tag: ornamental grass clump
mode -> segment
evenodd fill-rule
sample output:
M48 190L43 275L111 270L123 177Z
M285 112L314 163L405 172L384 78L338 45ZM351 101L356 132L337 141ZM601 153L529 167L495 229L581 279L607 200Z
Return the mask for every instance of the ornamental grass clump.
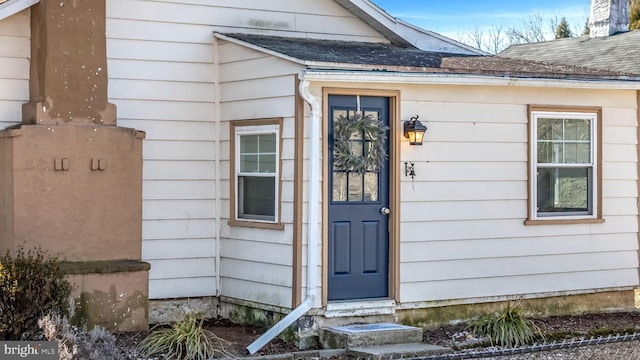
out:
M471 322L469 327L473 333L477 336L487 337L492 345L496 345L508 347L514 347L532 344L537 338L545 338L538 326L532 321L526 318L524 309L520 303L509 303L501 312L484 314Z
M159 329L154 331L138 345L138 351L145 356L150 356L156 354L164 354L166 359L187 360L191 360L208 359L214 357L224 357L231 358L235 356L224 350L224 345L229 343L218 337L212 332L203 328L203 316L197 312L188 311L175 323L171 327Z

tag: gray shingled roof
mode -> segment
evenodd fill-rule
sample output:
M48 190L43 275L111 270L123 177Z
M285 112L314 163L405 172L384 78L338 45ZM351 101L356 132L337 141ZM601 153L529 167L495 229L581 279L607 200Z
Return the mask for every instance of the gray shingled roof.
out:
M640 30L630 31L631 32L620 33L606 37L596 38L590 38L586 36L562 39L546 42L527 44L513 45L498 55L504 57L542 61L550 63L583 66L640 75Z
M535 78L574 79L608 79L627 78L624 73L567 65L554 65L534 61L491 56L466 55L437 52L432 52L385 43L371 43L361 42L281 37L245 34L222 34L225 38L293 58L314 68L337 69L353 69L361 65L363 70L396 71L467 74Z

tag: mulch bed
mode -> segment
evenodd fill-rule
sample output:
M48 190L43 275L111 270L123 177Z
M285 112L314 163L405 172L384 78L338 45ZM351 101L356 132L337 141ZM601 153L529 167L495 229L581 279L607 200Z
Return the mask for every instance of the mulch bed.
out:
M557 316L534 320L550 341L595 337L603 335L631 333L635 331L640 331L640 312L618 312L614 313L588 314L573 316ZM267 330L263 328L234 324L224 319L215 319L205 323L205 327L229 343L225 347L226 351L238 357L249 356L245 348ZM425 330L423 340L427 343L455 348L481 342L481 340L473 338L464 325L457 325ZM117 334L118 344L123 359L144 359L137 354L135 346L147 335L146 331L136 333L123 333ZM255 355L268 355L281 354L299 351L296 347L280 339L276 338ZM352 357L345 355L335 359L352 359Z

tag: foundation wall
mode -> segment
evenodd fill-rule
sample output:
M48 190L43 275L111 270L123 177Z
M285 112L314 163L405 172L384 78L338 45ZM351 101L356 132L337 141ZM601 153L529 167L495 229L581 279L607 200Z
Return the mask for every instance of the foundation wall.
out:
M65 264L65 268L69 273L68 278L74 285L72 311L72 319L74 323L85 324L90 328L96 325L100 325L110 331L148 331L148 276L149 264L135 261L127 262L110 262Z

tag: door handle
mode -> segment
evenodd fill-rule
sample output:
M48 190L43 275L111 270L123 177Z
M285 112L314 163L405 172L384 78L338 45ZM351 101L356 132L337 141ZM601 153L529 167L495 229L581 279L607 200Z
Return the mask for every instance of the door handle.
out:
M383 207L380 209L380 213L383 215L389 215L390 213L390 209L386 207Z

